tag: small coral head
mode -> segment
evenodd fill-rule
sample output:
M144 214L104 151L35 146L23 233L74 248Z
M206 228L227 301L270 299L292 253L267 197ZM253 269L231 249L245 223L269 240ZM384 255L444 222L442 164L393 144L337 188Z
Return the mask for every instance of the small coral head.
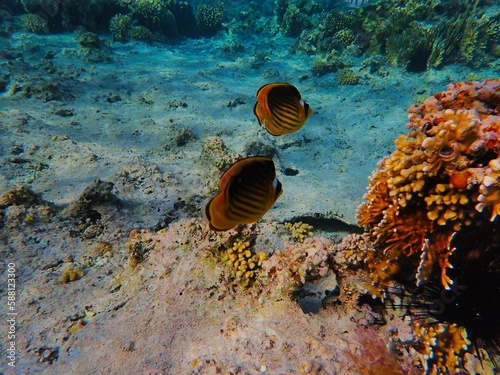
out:
M469 177L471 177L471 173L467 170L465 171L458 172L450 176L450 182L455 188L460 189L465 189L467 186Z

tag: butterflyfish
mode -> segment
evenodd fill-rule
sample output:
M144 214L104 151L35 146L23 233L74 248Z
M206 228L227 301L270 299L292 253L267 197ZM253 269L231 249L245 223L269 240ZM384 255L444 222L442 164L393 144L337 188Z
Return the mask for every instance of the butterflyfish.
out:
M237 161L225 171L220 180L220 192L206 204L205 213L211 229L217 231L226 231L240 224L256 222L270 209L282 193L282 186L276 175L275 166L271 158L263 156L256 156L242 159Z
M271 134L275 136L292 133L302 128L312 111L308 104L301 98L301 94L296 87L289 83L280 82L263 85L257 92L257 101L254 107L254 113L258 120L260 125L265 125L266 130Z

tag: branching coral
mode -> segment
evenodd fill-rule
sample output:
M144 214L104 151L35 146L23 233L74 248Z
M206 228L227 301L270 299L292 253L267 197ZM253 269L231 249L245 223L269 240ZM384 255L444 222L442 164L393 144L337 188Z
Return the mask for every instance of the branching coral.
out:
M354 85L358 84L360 80L360 76L353 71L354 70L347 68L343 68L345 69L341 69L338 73L337 80L340 85Z
M32 33L41 34L47 33L49 30L48 23L46 19L37 14L26 14L21 17L22 24L25 30Z
M422 326L416 323L415 330L417 337L421 340L423 347L418 354L418 357L427 374L458 374L462 373L461 369L463 366L463 357L470 343L464 329L454 324L439 324L435 326Z
M84 270L80 267L75 266L73 262L66 262L61 269L60 280L59 278L60 283L67 283L75 281L81 279L84 275L85 274Z
M215 35L217 31L221 29L222 25L222 21L224 16L224 7L223 3L219 2L215 2L212 4L201 4L197 7L196 11L195 16L196 23L201 34L205 36L211 36Z
M169 8L166 2L162 0L120 0L119 2L122 6L127 7L132 13L132 17L137 20L144 26L151 30L161 32L168 37L177 37L178 35L177 22L175 17Z
M335 10L333 10L327 14L325 18L320 27L324 32L326 36L332 36L341 31L348 30L355 25L356 19L352 15Z
M288 36L299 36L302 31L307 28L310 24L307 18L300 9L293 5L290 5L286 10L283 17L283 21L281 25L284 34Z
M454 233L465 229L474 221L489 219L494 220L499 210L500 185L498 180L500 167L498 142L500 129L500 81L491 80L480 83L459 83L448 86L449 91L428 98L420 105L409 108L409 135L396 138L396 150L379 163L379 168L371 175L366 200L358 209L358 222L370 232L378 253L384 259L371 265L371 278L374 285L378 284L381 274L387 274L386 263L417 254L421 255L421 267L427 269L440 266L442 286L449 287L451 280L446 275L446 269L451 267L448 258L454 245L452 240ZM425 281L424 274L417 274L418 282ZM398 272L397 267L388 274Z
M489 17L484 7L478 7L478 0L472 1L453 0L444 7L441 1L410 1L402 3L397 1L380 3L380 9L376 12L368 12L363 21L363 30L367 35L371 35L368 48L369 52L386 52L390 63L402 66L411 71L419 71L442 66L446 64L462 62L475 66L481 65L488 61L488 52L498 38L498 20Z
M285 221L284 225L290 232L292 236L293 239L298 242L304 242L304 241L307 237L311 237L313 233L312 232L313 227L310 225L301 221L298 222L293 224Z
M476 205L476 209L481 212L487 207L491 206L491 214L490 221L494 221L499 214L500 216L500 161L498 158L490 161L489 166L490 167L485 175L479 188L480 195L477 199L479 203ZM498 126L500 129L500 122Z
M130 34L132 26L132 19L130 15L116 14L111 18L110 22L109 27L113 41L119 41L124 42L130 40Z
M362 234L352 234L344 237L340 243L336 246L335 261L336 264L346 267L355 268L359 267L368 262L373 260L374 252L372 242L368 233L364 233Z
M248 285L255 275L255 270L262 265L263 261L268 257L263 251L256 254L252 251L249 241L240 241L242 240L234 242L233 246L228 248L221 253L221 259L229 264L232 268L233 274L237 280L244 285Z

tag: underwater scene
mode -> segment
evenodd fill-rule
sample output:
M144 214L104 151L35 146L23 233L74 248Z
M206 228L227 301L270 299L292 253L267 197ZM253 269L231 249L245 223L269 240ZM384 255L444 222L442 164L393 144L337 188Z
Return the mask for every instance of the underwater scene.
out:
M500 6L499 0L4 0L0 1L0 353L0 374L289 375L496 374L500 372Z

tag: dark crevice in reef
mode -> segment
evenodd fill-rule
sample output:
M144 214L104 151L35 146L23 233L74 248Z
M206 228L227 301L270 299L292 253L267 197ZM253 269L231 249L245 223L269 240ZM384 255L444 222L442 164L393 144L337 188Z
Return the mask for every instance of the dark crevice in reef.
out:
M311 216L297 216L290 220L291 223L295 223L301 221L310 225L312 225L315 230L317 230L329 233L341 232L356 233L363 234L363 229L356 225L349 224L339 219L335 218L330 218Z

